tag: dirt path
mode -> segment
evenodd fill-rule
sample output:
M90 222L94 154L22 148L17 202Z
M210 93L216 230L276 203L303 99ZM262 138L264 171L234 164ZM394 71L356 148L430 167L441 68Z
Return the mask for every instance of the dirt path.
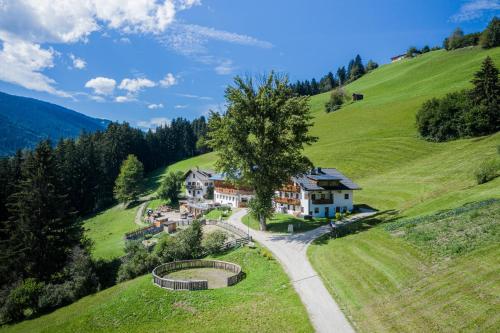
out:
M306 250L310 243L315 239L328 232L330 227L326 225L304 233L292 234L280 234L257 231L250 228L250 234L255 240L269 249L280 262L289 276L295 289L299 295L308 312L311 321L317 332L354 332L354 330L324 285L321 279L308 261ZM246 231L247 227L241 222L241 218L247 214L247 210L244 209L235 213L229 218L229 222L234 224ZM375 214L371 212L357 214L350 219L351 221L360 219Z
M149 194L151 195L144 196L139 199L140 201L144 201L138 206L136 213L135 219L134 220L135 224L136 224L142 227L144 226L144 223L142 221L142 216L144 215L144 211L148 204L151 199L152 201L153 195L154 194Z

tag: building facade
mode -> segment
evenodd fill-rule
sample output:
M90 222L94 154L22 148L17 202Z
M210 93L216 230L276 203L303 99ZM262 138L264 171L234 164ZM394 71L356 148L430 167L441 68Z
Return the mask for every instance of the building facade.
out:
M238 186L227 181L223 174L217 174L211 177L211 179L214 183L214 202L223 205L228 205L235 208L247 207L249 202L254 196L254 191L248 187Z
M297 216L328 217L333 217L338 212L353 211L353 192L362 189L352 181L337 170L333 168L315 168L308 173L300 176L292 177L289 183L283 186L276 194L274 200L274 205L276 212L291 214Z
M189 200L201 201L202 200L212 199L214 182L210 179L215 173L210 170L195 168L196 169L192 169L185 173L184 178L185 185L186 191L186 198Z

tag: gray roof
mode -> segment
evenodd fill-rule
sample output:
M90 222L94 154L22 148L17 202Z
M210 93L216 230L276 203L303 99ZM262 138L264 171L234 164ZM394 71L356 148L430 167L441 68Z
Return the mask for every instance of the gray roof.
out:
M184 179L188 177L189 174L194 173L196 177L196 179L203 180L201 181L209 180L215 173L214 171L207 169L201 169L195 168L190 170L184 174Z
M318 168L310 172L309 173L293 177L292 176L292 181L298 183L303 189L311 191L314 190L357 190L362 189L350 179L334 168ZM326 188L318 185L317 182L319 180L339 180L339 185L332 187Z

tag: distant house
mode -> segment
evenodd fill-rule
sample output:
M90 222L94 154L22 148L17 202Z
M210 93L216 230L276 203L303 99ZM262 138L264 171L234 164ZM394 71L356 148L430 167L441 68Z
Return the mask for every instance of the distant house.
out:
M211 170L195 168L190 170L184 174L184 178L186 190L186 198L193 200L201 200L206 199L214 184L210 178L216 173Z
M249 202L253 198L254 194L253 189L246 187L233 184L227 180L225 174L216 174L210 178L214 183L214 202L223 205L229 205L234 208L247 207Z
M363 94L359 94L353 93L352 96L352 100L355 101L363 100L364 96Z
M402 54L400 55L396 55L398 56L391 57L391 62L393 62L393 63L404 59L406 58L406 54Z
M318 167L303 175L292 177L289 183L284 185L280 190L276 191L274 202L275 211L278 212L292 214L297 216L302 215L308 215L314 217L332 217L338 212L352 211L353 207L353 191L362 189L359 186L336 169L332 168L325 168L323 169Z

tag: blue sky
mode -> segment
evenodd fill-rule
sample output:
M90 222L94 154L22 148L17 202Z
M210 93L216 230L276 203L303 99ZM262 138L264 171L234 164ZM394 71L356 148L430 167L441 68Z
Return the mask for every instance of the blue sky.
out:
M500 0L442 1L429 0L413 1L351 1L312 1L156 0L0 0L0 91L47 100L95 117L128 122L135 126L147 128L180 116L190 119L224 107L224 89L235 75L256 75L275 70L289 74L291 80L317 78L345 64L359 52L365 62L372 59L382 64L388 62L391 56L403 52L410 46L441 45L443 38L459 25L465 32L481 31L493 16L500 13Z

